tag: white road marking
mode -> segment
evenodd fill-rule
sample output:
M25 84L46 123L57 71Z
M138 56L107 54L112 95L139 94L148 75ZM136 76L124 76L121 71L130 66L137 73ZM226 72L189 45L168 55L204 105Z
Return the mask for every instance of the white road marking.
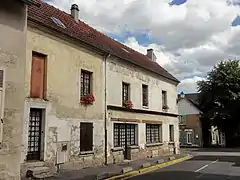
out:
M198 172L205 168L209 166L210 165L206 165L202 167L194 171L194 172Z
M212 164L213 164L219 161L218 158L217 160L212 162Z
M194 171L194 172L198 172L209 166L209 164L208 164L204 166ZM218 162L219 160L218 159L216 160L211 162L211 164L214 164Z

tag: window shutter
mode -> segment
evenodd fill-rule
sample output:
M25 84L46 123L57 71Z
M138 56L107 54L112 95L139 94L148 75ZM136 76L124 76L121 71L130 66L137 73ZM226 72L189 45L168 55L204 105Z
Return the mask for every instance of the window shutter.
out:
M87 128L87 140L88 144L87 149L89 151L93 150L93 123L88 123Z
M80 151L92 151L93 149L93 123L81 123L80 126Z
M4 110L4 97L5 91L5 87L4 83L5 85L4 78L5 80L4 74L4 70L1 69L0 72L0 147L1 147L3 136L3 126Z

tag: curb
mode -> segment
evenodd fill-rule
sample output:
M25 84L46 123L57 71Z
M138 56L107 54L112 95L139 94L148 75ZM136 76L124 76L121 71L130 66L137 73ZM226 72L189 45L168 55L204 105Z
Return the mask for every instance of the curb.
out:
M119 175L108 178L105 180L118 180L127 178L135 176L149 172L161 168L178 163L182 162L191 158L193 157L189 155L186 155L186 156L179 158L171 160L157 164L144 168L140 168L142 169L132 171Z

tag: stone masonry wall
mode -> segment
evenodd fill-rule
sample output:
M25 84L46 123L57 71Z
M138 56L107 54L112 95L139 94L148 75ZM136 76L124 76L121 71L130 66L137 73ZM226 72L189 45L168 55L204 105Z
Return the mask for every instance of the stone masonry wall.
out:
M26 6L21 1L9 0L1 3L0 10L0 33L1 31L0 40L0 69L4 70L3 89L3 95L0 99L3 100L4 115L3 122L3 142L0 146L0 179L7 180L16 180L20 179L20 153L22 146L21 142L22 142L21 136L22 132L23 122L24 94L24 74L25 70L26 48ZM0 111L2 111L1 107Z

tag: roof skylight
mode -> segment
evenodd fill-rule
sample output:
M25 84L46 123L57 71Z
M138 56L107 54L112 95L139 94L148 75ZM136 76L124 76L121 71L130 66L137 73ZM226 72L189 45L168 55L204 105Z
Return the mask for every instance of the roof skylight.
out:
M56 25L65 29L66 27L58 18L52 17L51 18L52 20Z

